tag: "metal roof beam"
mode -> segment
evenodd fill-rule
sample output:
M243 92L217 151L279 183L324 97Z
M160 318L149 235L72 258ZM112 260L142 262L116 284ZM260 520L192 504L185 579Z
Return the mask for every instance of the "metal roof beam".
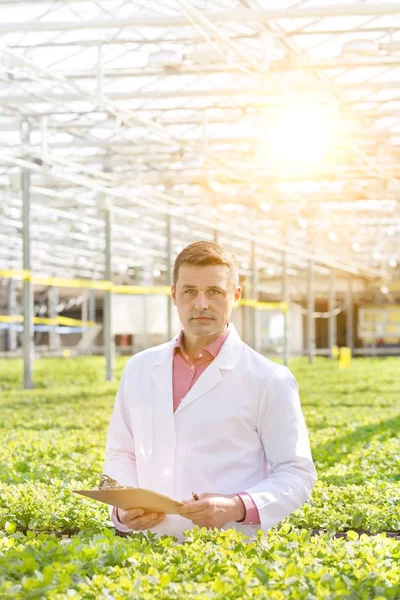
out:
M387 16L400 14L400 3L394 3L364 4L353 4L346 5L342 4L322 6L303 7L288 7L278 10L235 9L224 12L207 12L204 16L213 23L237 22L258 24L274 20L287 19L303 19L345 16ZM126 16L120 18L100 19L96 18L83 21L42 21L8 22L0 24L0 33L46 31L73 31L81 29L123 29L129 27L139 28L144 27L149 28L190 27L186 17L179 15L167 16L134 14L130 17Z
M125 198L138 205L166 214L170 214L176 217L176 206L169 208L168 203L181 204L175 197L161 192L153 191L149 200L145 201L124 191L106 187L103 181L96 181L95 177L89 178L78 173L64 172L60 168L54 175L61 179L79 184L84 187L104 193L114 200ZM232 231L232 225L225 220L214 218L212 225L208 219L185 214L185 220L209 229L212 226L223 234L229 231L231 236L250 242L256 238L251 234L247 234L242 230ZM380 275L376 269L363 268L336 261L328 256L323 256L319 254L317 262L321 265L331 267L341 271L372 279ZM264 247L277 250L285 250L290 254L306 258L315 257L312 252L304 251L296 247L262 241L257 238L257 243ZM8 163L27 168L35 172L43 172L47 174L46 168L38 165L27 159L21 159L1 152L0 157ZM159 200L158 205L154 200Z
M253 96L257 97L273 95L274 91L269 84L264 87L236 87L221 89L213 89L205 90L201 89L151 90L147 91L113 92L104 91L104 96L107 100L116 101L135 101L174 98L190 98L236 96ZM391 81L332 82L327 90L326 82L316 81L301 83L296 82L291 87L291 92L300 92L311 91L318 92L325 97L330 91L337 92L360 90L380 91L384 89L400 89L400 80ZM53 103L62 103L82 101L82 93L46 93L46 98L36 97L32 94L9 94L0 96L0 106L8 107L14 105L27 105ZM88 96L85 100L96 105L95 99ZM138 122L135 124L144 126L147 124ZM275 84L280 85L276 79Z

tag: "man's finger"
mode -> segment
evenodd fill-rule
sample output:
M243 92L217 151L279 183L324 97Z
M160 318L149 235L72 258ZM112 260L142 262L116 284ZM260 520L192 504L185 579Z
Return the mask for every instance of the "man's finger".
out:
M136 518L126 524L128 527L134 530L139 530L148 529L152 527L165 519L165 515L163 514L157 515L159 514L150 513L152 514L146 514L145 516Z
M192 504L188 504L183 507L180 507L180 513L185 515L189 514L192 515L204 512L205 506L201 504L198 503L200 502L196 502Z
M141 526L151 522L159 518L159 515L156 513L149 513L144 515L133 519L128 522L128 526L134 525L137 526Z
M130 521L145 514L145 510L141 508L134 508L126 510L120 509L118 511L121 516L121 514L123 515L125 520Z
M195 518L200 519L198 518L203 518L207 515L206 514L204 510L199 510L201 511L193 512L183 512L179 513L182 517L187 519L192 520Z
M165 519L165 516L162 517L158 518L155 519L155 520L148 522L143 525L138 529L136 530L145 530L150 529L154 527L160 523Z
M202 520L196 521L194 520L192 521L193 525L197 525L200 528L204 527L208 529L212 529L213 528L204 521Z

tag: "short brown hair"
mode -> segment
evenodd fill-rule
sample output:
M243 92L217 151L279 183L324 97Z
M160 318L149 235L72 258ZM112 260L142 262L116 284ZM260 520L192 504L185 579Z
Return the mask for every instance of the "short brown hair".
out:
M222 246L214 242L208 241L198 241L187 246L180 252L175 261L173 272L173 284L176 285L178 279L179 269L182 264L199 266L218 265L224 265L228 267L230 272L231 278L235 286L238 284L239 277L238 274L238 266L237 261L234 255Z

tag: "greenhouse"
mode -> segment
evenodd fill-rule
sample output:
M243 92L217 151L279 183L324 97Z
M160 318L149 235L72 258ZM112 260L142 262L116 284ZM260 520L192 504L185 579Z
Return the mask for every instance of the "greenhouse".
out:
M175 599L399 599L400 513L398 432L400 428L400 3L308 0L163 0L0 0L0 415L0 598Z

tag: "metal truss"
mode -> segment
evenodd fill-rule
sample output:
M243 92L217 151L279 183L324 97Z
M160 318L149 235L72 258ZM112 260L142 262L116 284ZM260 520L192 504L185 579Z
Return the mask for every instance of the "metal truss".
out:
M251 275L251 244L256 241L260 291L268 291L268 280L281 277L284 260L290 277L302 289L306 285L308 262L313 259L317 276L327 277L331 270L366 280L392 280L399 277L400 240L400 3L362 3L354 1L337 4L264 0L169 0L162 2L126 0L0 1L0 125L2 133L0 152L0 269L20 269L22 264L22 211L21 172L30 170L32 270L42 274L103 279L104 275L104 202L108 202L113 214L112 237L112 270L114 282L162 285L168 282L167 216L172 222L172 254L195 239L218 239L238 254L242 275ZM288 99L334 109L344 130L330 159L305 169L290 169L276 163L271 133L280 108Z

